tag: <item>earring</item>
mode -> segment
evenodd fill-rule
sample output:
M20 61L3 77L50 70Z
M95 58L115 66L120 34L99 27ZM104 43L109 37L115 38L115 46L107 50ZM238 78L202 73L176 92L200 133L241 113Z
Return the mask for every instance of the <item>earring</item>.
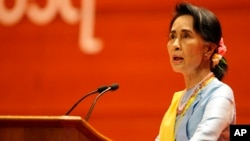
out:
M208 60L209 59L209 55L207 54L208 53L204 54L204 60Z

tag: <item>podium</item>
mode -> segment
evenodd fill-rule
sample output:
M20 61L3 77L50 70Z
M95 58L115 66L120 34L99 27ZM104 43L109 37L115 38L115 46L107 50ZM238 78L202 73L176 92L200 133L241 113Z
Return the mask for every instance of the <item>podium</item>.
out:
M100 133L96 130L89 124L79 116L0 116L0 141L112 141Z

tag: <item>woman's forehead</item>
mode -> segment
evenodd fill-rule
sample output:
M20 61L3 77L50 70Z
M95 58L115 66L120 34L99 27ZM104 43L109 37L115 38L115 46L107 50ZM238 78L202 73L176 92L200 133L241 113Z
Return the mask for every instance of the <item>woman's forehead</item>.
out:
M193 17L190 15L183 15L178 17L177 17L173 23L172 27L171 28L171 32L173 31L177 32L178 31L186 30L184 31L188 30L193 31Z

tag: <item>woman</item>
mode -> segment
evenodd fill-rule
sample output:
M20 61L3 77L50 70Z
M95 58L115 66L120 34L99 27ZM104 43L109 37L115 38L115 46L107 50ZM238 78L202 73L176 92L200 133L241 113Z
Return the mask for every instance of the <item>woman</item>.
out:
M176 13L170 24L169 39L167 46L171 65L174 71L183 74L185 85L185 90L177 92L174 95L171 104L162 121L160 128L159 134L156 140L165 141L219 141L229 140L229 125L235 123L235 103L232 89L226 84L221 81L227 69L227 62L223 56L226 51L226 47L223 42L221 27L219 22L215 15L209 10L186 3L181 3L176 5L175 10Z

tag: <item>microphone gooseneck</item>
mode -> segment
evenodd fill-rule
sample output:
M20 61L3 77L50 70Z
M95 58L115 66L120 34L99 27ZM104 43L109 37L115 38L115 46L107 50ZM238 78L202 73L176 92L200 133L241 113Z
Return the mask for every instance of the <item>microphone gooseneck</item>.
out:
M92 104L85 118L85 119L87 122L92 112L97 101L102 95L108 91L113 91L118 89L119 87L120 86L116 83L113 84L107 88L97 95L93 102L92 103Z
M100 87L95 90L91 92L86 95L85 95L74 104L65 115L69 115L74 108L84 99L89 96L98 92L99 93L100 93L107 89L108 88L110 87L107 86L102 86Z

